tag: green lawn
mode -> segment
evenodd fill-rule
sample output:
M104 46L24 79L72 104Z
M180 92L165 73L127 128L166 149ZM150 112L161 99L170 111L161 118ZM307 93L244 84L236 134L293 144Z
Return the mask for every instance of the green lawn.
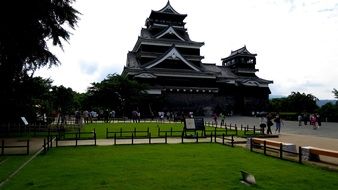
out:
M7 184L3 189L103 189L196 189L298 189L336 189L338 185L338 172L329 171L311 166L281 160L250 152L242 148L233 148L212 143L210 144L187 144L165 145L122 145L118 146L74 147L53 148L45 155L38 156ZM240 183L240 170L244 170L253 174L257 180L257 185L250 187Z

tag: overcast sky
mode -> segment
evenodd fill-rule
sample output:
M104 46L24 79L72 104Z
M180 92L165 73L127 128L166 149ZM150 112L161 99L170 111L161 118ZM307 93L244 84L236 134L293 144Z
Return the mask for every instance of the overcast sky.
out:
M200 0L170 0L171 5L180 13L188 15L185 20L190 38L194 41L205 42L201 49L201 55L205 57L201 62L208 63L215 63L221 66L221 59L230 55L231 51L241 48L245 45L250 52L258 54L256 68L260 70L256 75L262 78L275 81L270 87L273 95L289 95L292 91L309 93L321 99L333 99L332 89L338 87L338 0ZM79 92L85 92L92 82L100 82L109 74L116 73L120 75L125 65L127 54L134 46L146 19L150 14L151 10L159 10L166 5L167 0L125 0L121 1L103 0L78 0L73 6L82 13L80 21L69 42L64 44L64 51L51 47L52 52L56 54L61 62L60 66L49 69L44 68L36 72L37 75L52 79L55 85L63 85Z

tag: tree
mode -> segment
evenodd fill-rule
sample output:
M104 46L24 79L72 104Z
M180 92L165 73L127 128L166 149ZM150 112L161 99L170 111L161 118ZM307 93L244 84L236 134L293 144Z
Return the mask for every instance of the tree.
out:
M334 95L337 100L338 98L338 90L337 90L334 88L332 92Z
M292 92L290 95L285 98L280 98L274 99L270 101L271 111L280 112L299 112L297 113L306 112L314 112L319 107L315 104L318 99L314 96L310 94L308 94L297 92Z
M289 111L298 112L304 112L302 111L310 112L314 112L318 107L316 103L317 100L318 102L318 98L317 98L311 94L307 94L298 92L292 92L287 98L289 106L288 105Z
M0 122L4 122L4 119L9 119L14 114L9 111L16 110L15 105L16 99L13 98L17 92L16 88L18 83L23 83L28 76L32 77L35 70L48 65L50 67L59 63L57 57L50 52L47 45L47 41L51 40L53 45L58 46L62 48L62 41L68 41L70 37L70 33L66 29L64 25L68 26L73 30L78 20L78 16L80 13L71 6L74 0L33 0L26 1L12 0L4 0L0 2L0 21L1 25L0 36L0 84L1 88L0 95L0 106L4 112L0 114L3 118Z
M91 105L90 108L107 109L118 109L121 114L122 111L122 116L125 111L130 111L131 109L135 109L145 101L141 101L144 98L146 86L135 81L119 75L117 74L110 74L102 81L98 83L92 83L92 86L89 88L87 93L88 95L87 101L91 102L85 105Z

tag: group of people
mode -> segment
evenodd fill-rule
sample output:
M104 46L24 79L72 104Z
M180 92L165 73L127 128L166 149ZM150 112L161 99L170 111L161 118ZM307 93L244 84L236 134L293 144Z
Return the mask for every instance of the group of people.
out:
M104 110L100 110L99 113L96 112L92 110L93 111L84 110L83 112L79 111L75 111L75 124L79 124L93 122L93 120L97 119L98 120L102 120L107 123L114 119L116 114L114 110L110 111L110 113L108 109Z
M302 126L302 123L304 123L304 126L308 126L307 125L309 121L310 125L312 125L314 130L318 129L321 125L321 118L319 114L318 113L310 114L305 113L303 114L299 114L298 117L298 126Z
M281 126L284 125L284 124L278 112L276 115L271 114L273 113L269 113L264 117L265 116L261 116L260 126L264 134L266 127L266 134L272 134L272 132L271 128L274 124L275 122L275 133L280 133L281 129Z

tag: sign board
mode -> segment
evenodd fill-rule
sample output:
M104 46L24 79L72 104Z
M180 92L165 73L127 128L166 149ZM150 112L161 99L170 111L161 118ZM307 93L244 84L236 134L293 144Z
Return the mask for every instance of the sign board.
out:
M26 126L28 125L28 123L25 117L21 117L21 119Z
M184 123L185 125L185 129L188 130L205 130L204 123L204 119L202 118L186 118Z
M205 120L201 117L202 118L194 118L195 124L195 129L198 130L205 130L204 121Z
M195 120L192 118L186 118L185 121L185 129L190 130L195 130L196 129L195 124Z

